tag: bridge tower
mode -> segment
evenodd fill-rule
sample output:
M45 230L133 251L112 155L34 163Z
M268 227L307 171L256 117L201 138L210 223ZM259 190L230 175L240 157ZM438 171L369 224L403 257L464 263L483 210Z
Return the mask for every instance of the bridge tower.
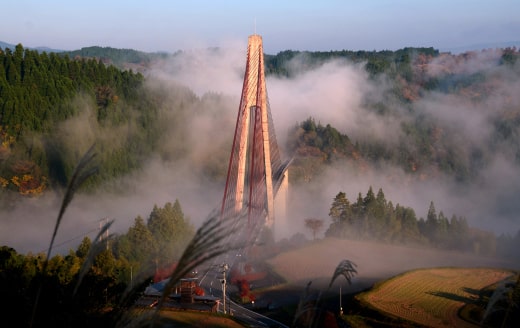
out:
M262 40L260 35L255 34L248 37L248 47L246 65L242 91L229 163L225 188L220 215L244 213L243 211L247 211L248 224L250 228L258 227L262 223L272 228L275 220L275 198L281 189L280 196L286 194L288 162L282 164L276 138L267 94L264 67L264 58Z

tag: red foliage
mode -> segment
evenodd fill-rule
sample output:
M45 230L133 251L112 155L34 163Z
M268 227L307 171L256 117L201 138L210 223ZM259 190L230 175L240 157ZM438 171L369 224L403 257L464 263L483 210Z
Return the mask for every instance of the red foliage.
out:
M322 327L330 328L334 328L339 327L335 316L332 312L328 311L327 310L324 316L323 323Z
M242 279L237 281L237 285L239 289L241 299L242 298L248 298L250 302L251 301L255 301L256 298L254 294L252 294L250 290L250 286L249 282L246 279Z
M159 282L166 279L172 274L175 269L177 265L177 263L174 263L169 266L161 268L156 270L153 280L155 282Z
M196 288L195 286L194 294L197 296L204 296L205 294L204 289L199 286L197 286Z

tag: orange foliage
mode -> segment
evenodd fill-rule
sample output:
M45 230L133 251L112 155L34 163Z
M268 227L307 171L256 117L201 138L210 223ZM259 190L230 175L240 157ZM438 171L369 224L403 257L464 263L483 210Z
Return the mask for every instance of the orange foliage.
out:
M11 182L17 187L20 194L23 195L28 195L37 196L43 193L44 190L46 189L47 181L45 177L37 178L29 174L25 174L20 177L16 175L11 178Z
M237 281L237 285L239 289L240 295L241 298L244 303L248 302L255 301L256 297L255 296L250 290L250 286L249 282L245 279L243 279Z
M10 152L11 145L15 142L15 137L9 135L4 127L0 126L0 160L5 159L9 156Z
M0 148L7 149L15 142L15 137L9 135L4 127L0 126L0 138L1 146Z
M196 288L195 286L194 294L197 296L204 296L205 294L204 289L199 286L197 286Z
M19 160L12 165L11 168L12 173L11 177L0 177L0 186L3 188L7 188L11 183L21 195L36 196L40 195L47 188L47 181L46 177L42 176L40 172L40 168L33 162L28 160ZM15 137L8 134L6 128L0 125L0 160L9 158L10 150L15 141Z

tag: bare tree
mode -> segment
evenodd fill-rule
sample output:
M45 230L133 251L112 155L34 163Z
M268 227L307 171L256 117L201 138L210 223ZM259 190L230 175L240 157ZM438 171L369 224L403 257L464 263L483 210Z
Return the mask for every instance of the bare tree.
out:
M313 234L313 240L315 239L316 233L320 231L322 229L323 225L323 220L315 218L307 218L309 219L305 219L305 226L311 230Z

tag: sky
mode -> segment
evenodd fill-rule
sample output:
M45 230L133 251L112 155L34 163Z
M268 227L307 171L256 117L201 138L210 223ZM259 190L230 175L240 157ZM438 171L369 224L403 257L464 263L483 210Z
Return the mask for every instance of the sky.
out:
M264 37L264 52L272 55L285 50L327 51L332 50L394 50L406 47L424 46L444 50L453 50L476 45L485 45L519 41L520 21L520 0L438 0L434 1L398 0L347 1L343 0L312 1L308 0L217 1L211 0L169 1L165 0L149 1L126 0L100 1L16 0L4 4L0 21L0 41L15 44L21 43L25 47L48 47L53 49L74 50L90 46L102 46L133 49L148 52L163 51L170 52L205 47L221 47L237 40L247 40L247 36L256 32Z

